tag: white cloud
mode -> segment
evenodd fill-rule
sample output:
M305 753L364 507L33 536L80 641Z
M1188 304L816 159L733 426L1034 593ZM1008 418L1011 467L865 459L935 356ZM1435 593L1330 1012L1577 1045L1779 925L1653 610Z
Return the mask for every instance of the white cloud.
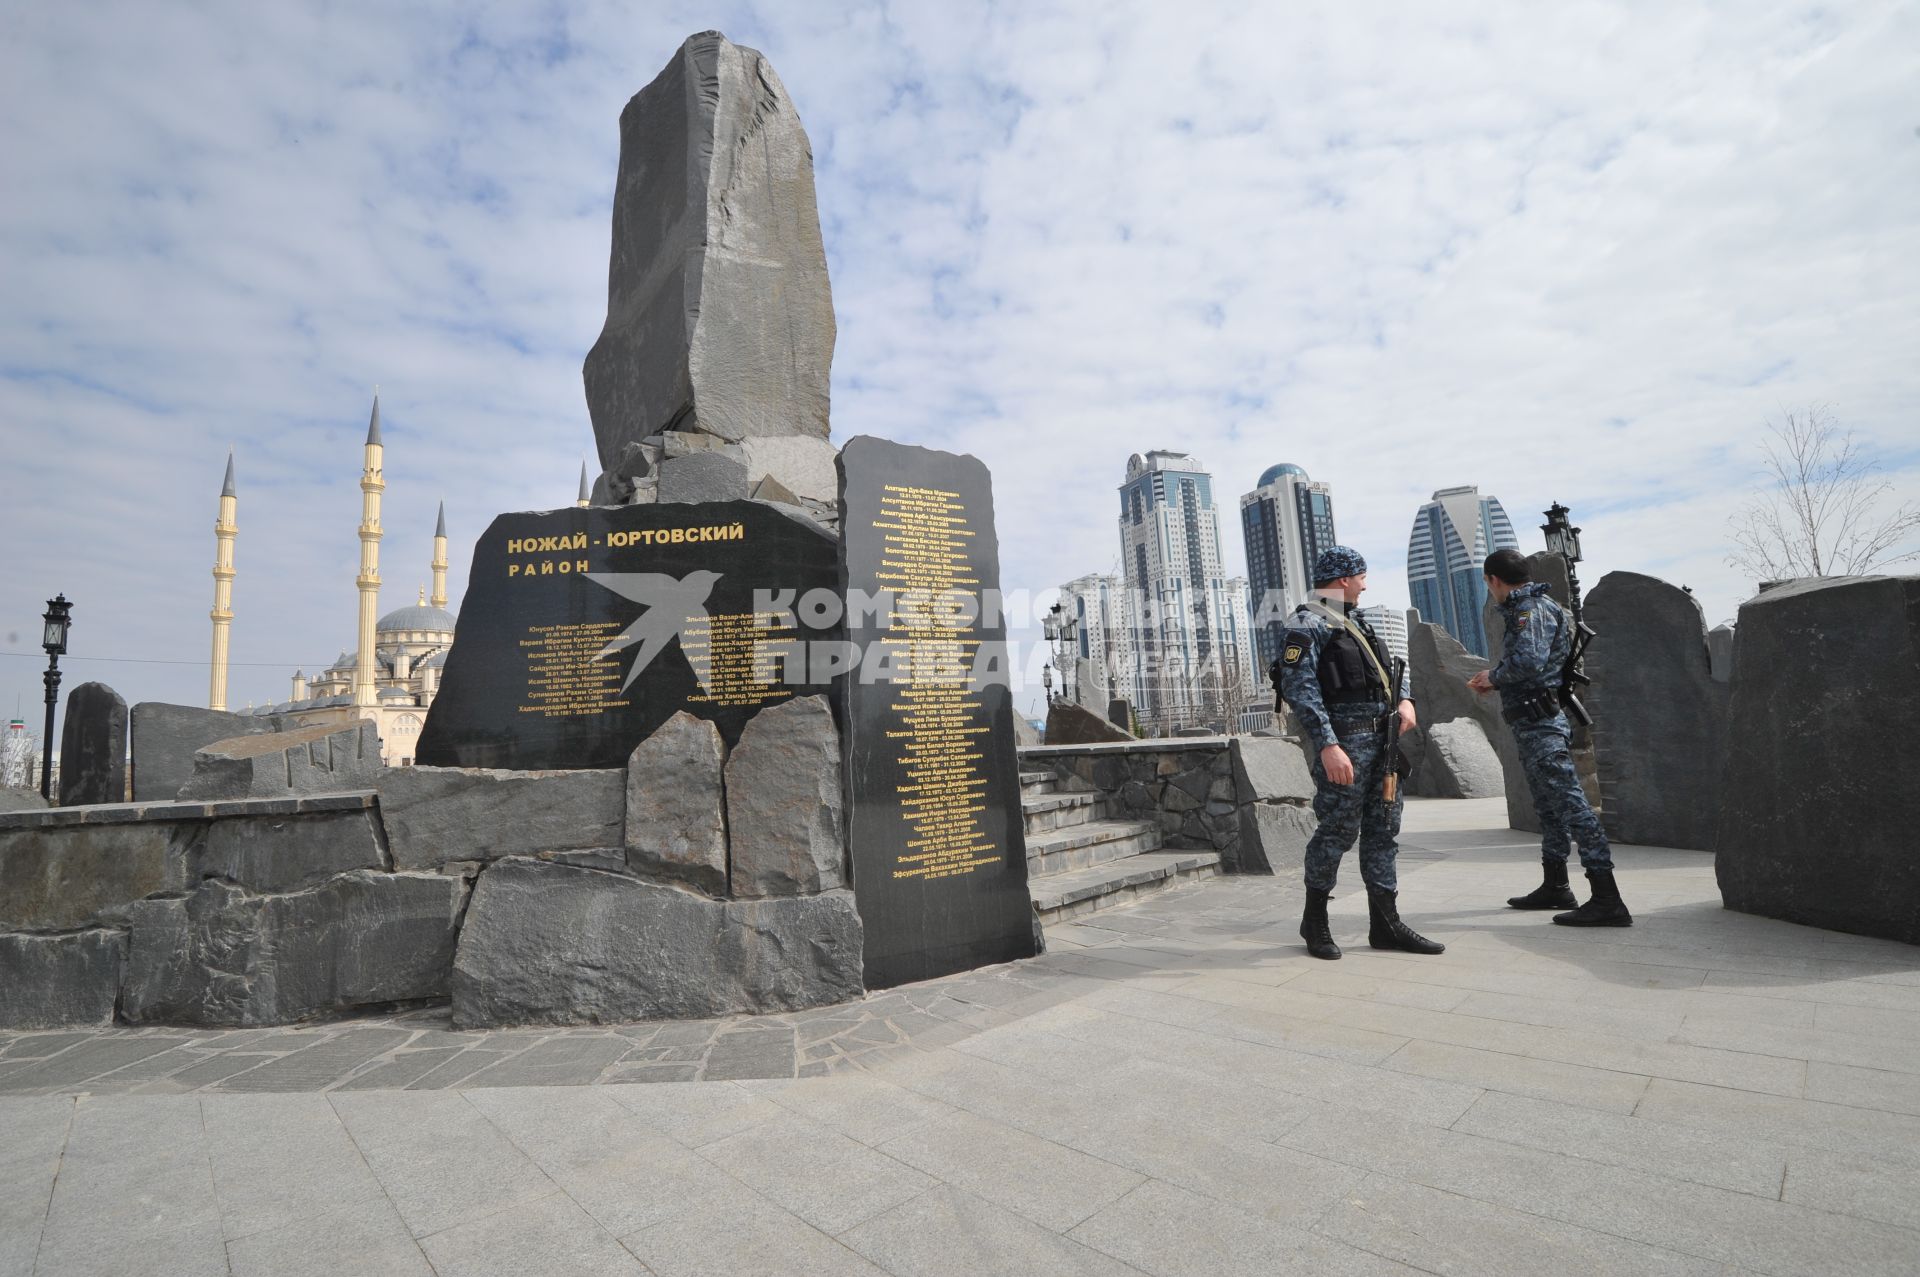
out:
M578 368L601 323L618 111L689 32L713 25L769 53L813 137L840 332L835 364L835 435L874 433L975 451L995 471L1006 581L1037 589L1115 560L1114 495L1128 452L1172 445L1201 455L1229 501L1273 461L1292 460L1334 484L1342 538L1366 550L1382 600L1405 599L1399 564L1413 511L1435 487L1477 481L1522 525L1560 498L1587 530L1587 582L1614 568L1648 571L1694 586L1713 620L1730 614L1746 586L1725 565L1725 518L1755 477L1754 437L1778 407L1824 401L1886 455L1904 494L1916 493L1920 149L1908 83L1920 22L1911 6L1486 5L1086 5L528 6L18 6L0 21L0 124L9 140L9 192L0 213L0 439L11 546L0 587L0 640L31 651L43 599L60 589L76 600L75 655L183 661L180 665L68 663L137 700L204 697L214 503L227 444L238 445L241 504L234 652L233 700L283 699L292 667L327 662L352 638L358 451L371 384L382 384L388 448L386 605L400 606L425 577L435 501L447 500L457 594L469 544L495 512L565 503L592 444ZM38 720L38 661L0 657L0 691Z

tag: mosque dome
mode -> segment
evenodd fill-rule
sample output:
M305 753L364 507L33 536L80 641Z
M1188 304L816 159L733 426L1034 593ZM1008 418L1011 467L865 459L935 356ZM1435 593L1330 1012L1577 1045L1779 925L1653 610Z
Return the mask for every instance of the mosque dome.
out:
M379 619L376 625L376 633L425 631L452 634L455 629L455 616L445 609L425 604L417 604L398 609Z
M1308 477L1306 471L1300 466L1289 463L1282 463L1270 467L1262 473L1258 480L1257 487L1264 487L1274 482L1283 476L1292 475L1304 479Z

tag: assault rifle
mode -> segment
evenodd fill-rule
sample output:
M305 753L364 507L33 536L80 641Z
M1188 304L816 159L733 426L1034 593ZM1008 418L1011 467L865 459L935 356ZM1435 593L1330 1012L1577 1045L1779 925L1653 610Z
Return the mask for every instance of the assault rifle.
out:
M1593 717L1577 696L1577 688L1590 685L1592 680L1579 668L1585 652L1596 633L1582 621L1577 625L1575 638L1562 668L1558 696L1561 704L1571 718L1583 727L1592 727Z
M1391 685L1387 690L1389 705L1383 725L1384 738L1382 796L1385 803L1391 805L1396 799L1401 778L1410 769L1398 746L1401 729L1401 722L1398 706L1406 668L1406 660L1395 657L1391 664Z

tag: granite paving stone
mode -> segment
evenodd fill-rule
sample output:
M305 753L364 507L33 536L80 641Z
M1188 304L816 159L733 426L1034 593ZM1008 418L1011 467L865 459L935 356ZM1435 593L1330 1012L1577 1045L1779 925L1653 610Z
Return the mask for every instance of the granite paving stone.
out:
M260 1094L204 1097L199 1101L204 1135L225 1238L236 1239L280 1228L311 1216L341 1210L372 1209L386 1205L386 1195L324 1094Z
M667 1220L620 1239L657 1277L740 1277L744 1274L777 1274L781 1277L887 1277L886 1273L840 1242L736 1182L728 1191L688 1196Z
M227 1261L234 1277L383 1277L434 1277L434 1270L394 1207L383 1199L373 1204L308 1216L296 1222L226 1242Z
M880 1151L928 1174L1057 1231L1066 1231L1145 1181L1143 1176L1076 1150L964 1112L910 1132L880 1146Z
M1160 1277L1268 1277L1297 1274L1301 1277L1384 1277L1389 1274L1415 1274L1415 1269L1307 1230L1266 1220L1173 1185L1151 1180L1072 1230L1071 1238Z
M947 1185L909 1200L848 1231L840 1240L896 1277L979 1277L983 1274L1016 1273L1045 1274L1049 1277L1138 1277L1140 1270L1078 1243L1003 1208Z
M897 1159L797 1115L785 1114L735 1135L703 1145L699 1154L781 1207L832 1236L933 1187L936 1181Z
M459 1092L360 1091L337 1092L328 1098L365 1160L415 1237L422 1238L556 1191L557 1186Z
M554 1193L448 1229L423 1239L420 1244L438 1277L519 1277L544 1271L591 1277L645 1277L648 1270L578 1204L563 1193Z

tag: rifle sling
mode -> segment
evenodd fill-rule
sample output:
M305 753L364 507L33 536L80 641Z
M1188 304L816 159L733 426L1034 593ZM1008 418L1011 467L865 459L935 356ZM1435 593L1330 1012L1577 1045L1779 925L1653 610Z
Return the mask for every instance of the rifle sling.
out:
M1390 709L1401 699L1399 691L1383 666L1373 645L1364 632L1347 617L1341 615L1312 600L1307 600L1302 606L1344 629L1355 638L1379 677L1387 696Z

